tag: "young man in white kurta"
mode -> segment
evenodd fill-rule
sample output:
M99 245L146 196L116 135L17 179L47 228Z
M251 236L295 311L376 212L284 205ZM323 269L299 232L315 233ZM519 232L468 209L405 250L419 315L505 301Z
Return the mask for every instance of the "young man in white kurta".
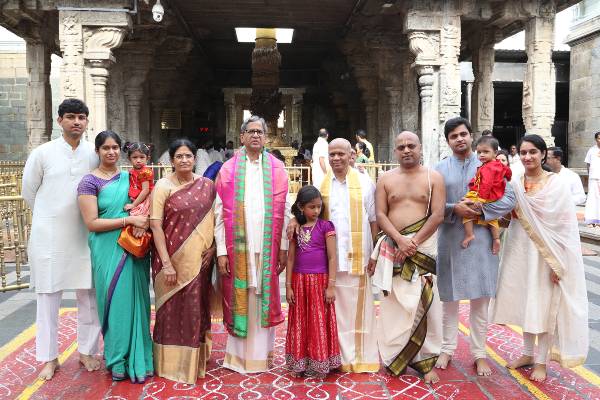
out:
M321 129L319 132L319 136L313 147L312 156L312 183L315 187L319 188L321 184L326 172L321 165L321 161L326 171L329 167L328 158L328 144L327 140L328 136L328 133L326 129Z
M585 209L585 223L591 225L600 225L600 132L595 134L596 144L589 149L584 160L588 167L588 194Z
M375 208L375 186L368 176L354 171L358 175L362 193L362 210L350 210L348 179L337 178L336 175L347 177L348 172L351 146L346 139L334 139L329 146L329 162L333 172L324 177L331 180L329 204L323 204L329 210L329 217L336 229L338 260L338 270L336 276L336 299L335 306L338 332L342 361L342 370L346 372L376 372L380 369L375 326L375 313L370 278L367 273L356 275L351 273L352 260L349 256L357 253L351 244L351 218L357 212L362 213L362 265L366 268L370 262L370 256L373 249L373 233L377 231Z
M37 296L36 333L36 360L47 363L40 376L45 379L51 379L57 366L58 350L58 315L63 290L76 290L78 313L78 345L82 363L90 370L99 369L99 362L91 357L98 352L98 343L100 328L96 306L96 297L93 288L90 253L87 241L88 233L81 216L77 202L77 187L81 179L99 164L93 145L81 138L87 126L87 108L80 100L68 99L59 106L58 122L63 128L63 135L34 149L28 157L24 170L22 195L33 211L32 227L28 248L28 253L31 271L31 286L35 288Z
M247 337L243 338L228 334L223 367L242 373L262 372L268 370L272 358L275 336L275 327L263 328L260 324L260 305L262 291L261 282L261 272L258 267L262 258L265 213L264 202L262 154L253 160L251 145L245 143L247 151L245 183L244 200L245 218L248 279L248 332ZM215 204L215 238L217 249L217 257L227 256L226 236L223 215L223 201L217 193ZM285 252L285 260L287 260L288 241L286 234L286 227L289 220L290 201L289 194L286 198L284 222L282 232L280 251ZM266 126L262 127L260 122L251 122L243 129L262 129L263 133L260 139L264 141L264 133ZM252 139L257 135L249 134ZM280 263L283 256L280 252Z

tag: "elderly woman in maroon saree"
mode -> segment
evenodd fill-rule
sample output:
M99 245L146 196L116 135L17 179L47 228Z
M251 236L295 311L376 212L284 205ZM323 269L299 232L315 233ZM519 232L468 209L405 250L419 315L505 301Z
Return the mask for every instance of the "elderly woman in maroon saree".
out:
M176 381L193 384L198 377L204 377L211 349L210 289L214 252L214 216L212 208L216 192L212 181L192 173L195 150L192 144L184 140L177 140L185 143L175 148L171 155L175 173L158 181L153 192L150 220L155 244L152 259L152 273L154 282L156 317L153 336L155 368L156 375Z

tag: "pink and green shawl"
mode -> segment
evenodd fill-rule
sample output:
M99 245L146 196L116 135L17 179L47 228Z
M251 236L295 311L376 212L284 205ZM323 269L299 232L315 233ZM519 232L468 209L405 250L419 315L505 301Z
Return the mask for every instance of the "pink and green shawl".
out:
M231 274L222 278L223 304L224 323L229 333L238 337L247 337L248 327L248 286L247 265L248 261L244 205L246 166L246 152L243 146L232 158L223 164L216 183L217 192L222 201L227 251ZM279 285L277 272L280 243L284 220L286 196L288 189L288 180L283 163L267 152L263 150L262 159L264 206L264 226L262 256L262 287L261 298L259 303L261 319L260 323L262 327L270 327L281 323L284 319L281 309ZM247 205L248 210L252 211L252 205ZM248 190L257 190L260 188L248 188Z

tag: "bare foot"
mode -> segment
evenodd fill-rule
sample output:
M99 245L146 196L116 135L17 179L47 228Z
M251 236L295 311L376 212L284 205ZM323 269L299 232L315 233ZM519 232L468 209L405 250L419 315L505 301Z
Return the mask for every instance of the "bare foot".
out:
M462 248L465 249L469 246L470 242L475 239L475 236L473 235L469 235L471 236L465 236L465 237L462 242Z
M537 382L543 382L546 378L547 374L546 373L546 365L544 364L534 364L533 370L531 374L530 375L530 380Z
M510 362L505 366L509 369L516 369L531 365L533 364L533 356L523 355L518 358Z
M59 367L58 358L53 360L45 363L44 367L43 367L38 376L39 379L45 380L47 381L52 379L56 370L60 368Z
M492 371L488 364L486 359L484 358L480 358L476 360L475 359L475 363L478 377L479 376L490 376L492 373Z
M499 252L501 243L499 237L498 239L494 238L493 240L492 247L492 254L497 255Z
M423 378L425 383L428 384L435 384L439 382L440 380L439 376L437 374L433 368L431 371L425 374L424 374Z
M92 356L83 354L80 353L79 361L86 369L89 372L95 371L100 369L101 364L99 360L98 360Z
M434 368L445 369L446 369L450 361L452 356L446 353L441 352L437 360Z

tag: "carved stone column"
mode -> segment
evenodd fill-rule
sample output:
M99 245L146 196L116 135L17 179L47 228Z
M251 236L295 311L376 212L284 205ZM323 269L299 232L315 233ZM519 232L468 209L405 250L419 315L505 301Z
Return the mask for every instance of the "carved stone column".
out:
M301 144L303 140L302 123L303 94L304 93L293 94L292 99L291 111L292 115L292 133L291 131L292 140L298 140Z
M552 52L554 36L554 22L555 10L551 6L549 10L542 10L541 15L530 19L525 25L526 50L528 58L525 77L523 84L523 100L522 111L525 128L528 134L537 134L543 137L549 146L554 146L554 139L551 134L551 129L554 121L555 109L555 69L552 59Z
M78 98L85 99L85 79L83 53L83 28L80 19L80 14L74 11L59 11L59 39L63 62L61 66L61 98Z
M461 83L459 62L459 58L461 42L461 22L459 16L453 16L445 14L443 20L443 24L440 34L440 56L441 60L439 78L439 120L438 141L439 147L438 160L447 156L451 153L443 134L443 128L446 121L451 118L460 116L461 100Z
M140 141L140 108L144 90L139 86L138 88L127 88L125 91L125 96L127 107L127 138L133 142Z
M126 31L124 28L116 27L102 27L100 28L89 29L89 37L86 42L84 56L92 80L94 101L91 133L91 139L103 130L108 129L107 116L107 86L110 66L116 61L112 53L112 49L119 47L123 41Z
M240 128L237 124L236 105L234 88L224 88L223 91L224 95L224 99L226 120L226 141L233 141L236 148L239 146L239 138L240 134L239 130Z
M403 130L402 125L401 105L402 99L402 89L398 87L386 87L385 89L388 95L389 115L388 148L388 161L394 161L395 137Z
M50 139L52 128L52 97L49 79L51 62L49 45L42 41L32 41L28 40L26 46L26 63L29 79L27 89L27 120L28 142L28 152Z
M470 120L476 137L480 136L481 132L487 129L492 130L494 122L494 99L493 74L495 59L495 53L494 46L495 42L493 32L485 30L479 38L473 45L472 67L474 78L470 95Z
M436 82L438 78L436 70L439 63L439 33L433 32L415 31L409 33L409 44L411 52L415 55L415 61L412 66L416 69L418 77L419 93L421 99L420 122L421 137L423 149L423 163L428 166L435 164L439 159L440 152L439 135L438 131L439 127L438 121L439 117L434 90L437 87Z
M151 141L155 147L153 154L155 161L158 161L163 152L168 149L167 137L163 135L161 123L162 116L162 112L168 101L164 99L150 99L150 133Z

